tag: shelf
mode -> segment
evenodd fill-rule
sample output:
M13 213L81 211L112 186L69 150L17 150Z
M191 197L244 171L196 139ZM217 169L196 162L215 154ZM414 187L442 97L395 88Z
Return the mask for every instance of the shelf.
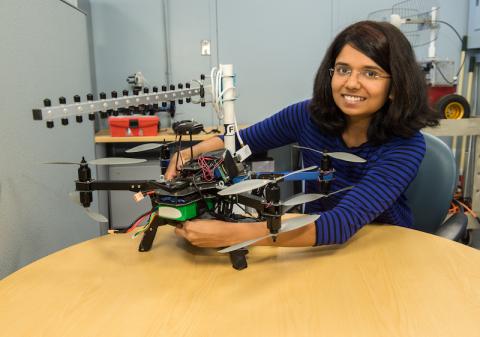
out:
M480 135L480 118L473 117L469 118L456 120L454 119L444 119L440 120L440 124L438 127L430 128L426 128L421 131L423 131L436 136L463 136Z
M98 131L95 135L95 143L125 143L127 142L132 143L161 142L165 140L167 142L176 140L176 136L170 128L168 129L161 129L156 136L149 136L127 137L111 137L109 129L105 129ZM196 135L192 135L192 140L196 141L200 141L214 137L212 136L223 134L223 130L220 129L221 133L211 133L207 134L202 132L202 133ZM188 136L183 136L181 140L187 141L191 138ZM207 127L204 129L208 132L217 127Z

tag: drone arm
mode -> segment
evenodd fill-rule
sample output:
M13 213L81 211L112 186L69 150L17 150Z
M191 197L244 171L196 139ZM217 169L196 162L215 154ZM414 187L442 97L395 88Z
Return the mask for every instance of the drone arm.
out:
M84 182L76 181L76 190L82 192L89 192L97 190L122 190L135 192L152 190L162 188L162 186L159 182L152 180L133 180L113 181L91 180Z
M261 172L257 173L254 175L252 175L252 178L265 179L271 179L279 177L284 176L283 181L314 181L318 180L319 176L319 172L317 171L313 171L315 172L298 172L294 174L287 176L285 176L288 172Z
M264 217L266 220L266 225L269 230L270 234L278 234L281 227L281 220L282 212L283 208L278 205L279 199L279 194L280 190L276 184L274 185L268 185L265 190L266 200L264 198L250 194L239 194L237 197L238 202L247 206L255 209L259 215ZM274 236L272 241L276 241L276 236Z
M242 194L238 194L236 197L237 199L237 202L248 207L254 208L257 212L258 214L262 214L264 210L265 206L265 204L264 206L265 200L261 197L246 193Z

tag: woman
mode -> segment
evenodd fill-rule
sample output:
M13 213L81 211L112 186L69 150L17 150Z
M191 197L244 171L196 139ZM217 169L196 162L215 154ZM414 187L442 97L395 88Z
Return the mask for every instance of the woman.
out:
M366 163L353 163L332 159L336 174L331 186L331 192L349 186L355 186L352 190L306 204L305 213L322 215L315 222L296 230L280 234L275 243L270 239L259 241L256 245L305 246L343 243L364 225L372 222L393 224L408 227L412 225L412 214L406 203L405 191L415 177L425 152L425 142L419 130L426 126L438 125L437 117L428 106L424 76L416 62L414 52L404 35L392 24L368 21L362 21L348 27L337 36L329 47L316 75L312 99L291 105L269 118L242 131L241 137L255 153L296 142L300 145L320 150L348 152L366 159ZM183 227L176 229L177 235L184 237L197 247L223 247L268 234L265 222L251 223L230 223L214 220L186 221ZM204 152L223 148L223 140L217 136L193 147L194 157ZM304 167L319 165L322 155L313 151L303 151ZM306 182L306 193L318 193L318 182ZM177 169L173 159L166 173L167 180L173 178ZM183 159L189 159L190 153L182 150Z

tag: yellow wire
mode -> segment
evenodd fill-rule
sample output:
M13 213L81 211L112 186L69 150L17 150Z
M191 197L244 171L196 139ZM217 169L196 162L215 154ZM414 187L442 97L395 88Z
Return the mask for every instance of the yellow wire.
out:
M148 223L143 227L135 232L132 236L132 239L136 238L140 233L144 233L150 226L153 221L153 220L156 215L155 210L150 216Z

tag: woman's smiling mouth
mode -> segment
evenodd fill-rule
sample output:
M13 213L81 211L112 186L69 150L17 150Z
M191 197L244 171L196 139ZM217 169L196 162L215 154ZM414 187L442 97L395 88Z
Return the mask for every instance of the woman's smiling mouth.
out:
M342 94L342 96L348 104L349 103L356 103L367 100L366 99L365 97L364 97L353 95Z

